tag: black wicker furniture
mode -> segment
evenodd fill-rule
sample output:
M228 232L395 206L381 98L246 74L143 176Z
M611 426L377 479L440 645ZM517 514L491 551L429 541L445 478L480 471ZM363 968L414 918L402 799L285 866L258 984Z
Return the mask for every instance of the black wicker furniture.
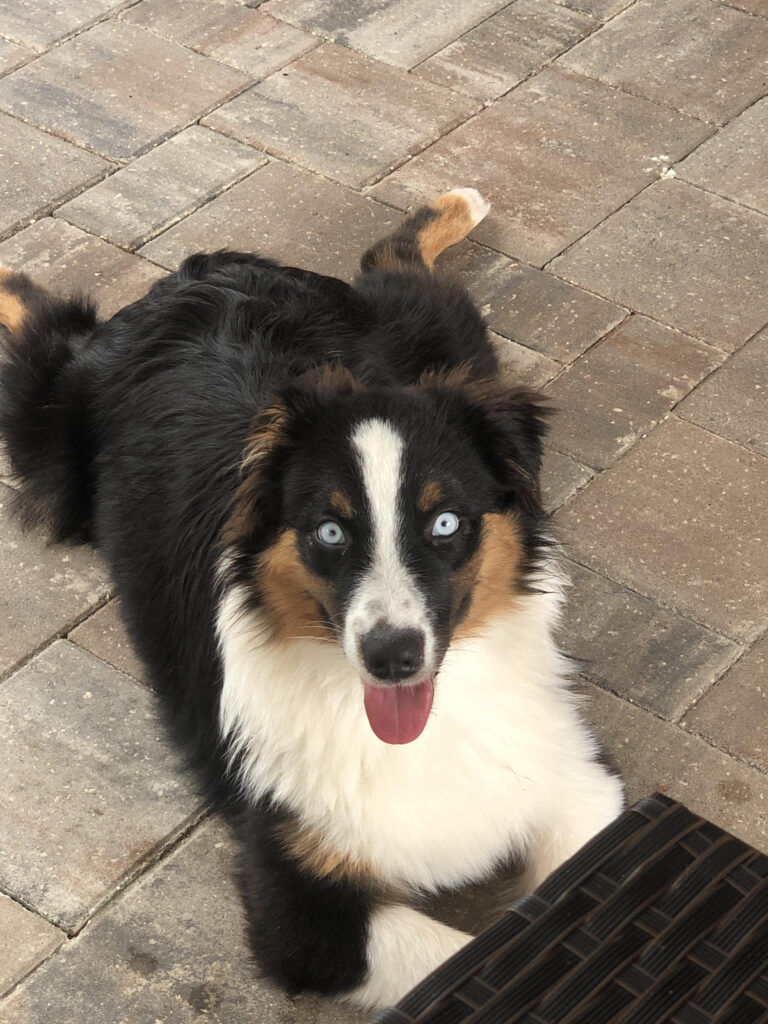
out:
M768 1020L768 857L660 793L637 803L553 874L535 892L518 901L508 913L419 985L396 1007L377 1015L375 1024L658 1024L766 1024Z

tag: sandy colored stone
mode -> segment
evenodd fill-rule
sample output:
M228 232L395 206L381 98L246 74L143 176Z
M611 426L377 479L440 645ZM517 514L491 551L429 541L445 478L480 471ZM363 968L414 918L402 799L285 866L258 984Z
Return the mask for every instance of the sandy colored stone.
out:
M194 124L59 208L56 214L71 223L118 245L128 248L137 247L209 200L215 195L266 162L264 154L209 129Z
M561 371L561 365L554 361L534 351L491 332L491 338L500 366L500 371L504 379L511 384L540 389Z
M27 47L18 45L5 38L0 38L0 73L4 73L10 71L24 63L34 56L34 51Z
M400 214L337 184L288 164L274 162L259 170L141 249L141 254L172 270L190 252L227 248L258 252L286 263L323 273L349 278L357 272L361 255L371 243L392 231L402 218Z
M108 317L127 304L143 296L154 282L164 275L164 271L138 256L132 255L57 218L45 218L0 244L0 264L15 270L24 270L38 283L59 294L75 293L88 295L96 301L101 317Z
M69 932L78 931L100 905L154 853L169 843L202 811L202 799L178 751L170 745L149 690L68 642L58 641L0 686L0 769L4 781L0 797L0 885L3 890Z
M114 599L87 618L70 633L68 638L82 648L90 652L120 671L138 680L145 680L145 670L129 639L121 614L119 600Z
M640 316L633 315L585 353L545 390L558 412L550 429L550 441L554 447L597 469L603 469L660 421L708 373L723 360L722 352Z
M768 71L768 24L745 13L709 0L675 0L673 18L667 0L639 0L558 61L573 70L709 121L726 122L765 92L765 78Z
M240 70L255 78L263 78L286 65L318 44L317 37L233 0L198 0L191 5L185 0L144 0L126 12L124 20L141 26Z
M768 323L768 217L677 180L666 180L656 183L586 236L552 264L555 272L562 277L730 352Z
M0 0L0 25L5 36L34 50L45 50L55 41L82 29L104 15L125 5L128 0L68 0L61 2L53 0Z
M428 145L479 108L478 102L328 42L209 114L204 123L279 157L292 161L334 180L359 187L376 180L415 152Z
M662 153L676 160L713 132L713 128L691 118L581 76L550 68L539 73L384 179L373 191L373 195L404 209L426 194L436 194L469 181L491 202L492 211L473 233L474 239L508 255L539 267L553 258L657 177L660 167L651 158Z
M65 940L65 934L37 915L29 911L5 895L0 894L0 997L54 951ZM0 1015L3 1006L0 1002Z
M768 628L768 460L684 421L672 417L635 445L624 457L600 475L559 513L559 519L569 534L568 549L579 562L728 637L745 643L753 640Z
M99 24L0 80L0 108L51 132L114 159L127 159L198 117L239 90L249 81L244 74L137 27L118 20Z
M570 457L545 446L541 476L542 503L547 512L552 513L559 508L590 480L594 475L593 471Z

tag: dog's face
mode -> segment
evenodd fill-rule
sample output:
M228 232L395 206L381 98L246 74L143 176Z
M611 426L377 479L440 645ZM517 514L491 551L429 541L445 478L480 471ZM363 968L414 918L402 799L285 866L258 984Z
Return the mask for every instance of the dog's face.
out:
M435 677L451 641L479 633L487 623L510 607L522 590L536 552L537 489L543 414L533 395L460 379L430 379L415 387L399 391L361 388L344 371L326 372L292 387L256 424L244 470L246 475L224 538L238 554L238 573L268 621L275 643L310 637L338 643L365 686L365 706L373 731L387 742L408 742L422 732L431 704Z

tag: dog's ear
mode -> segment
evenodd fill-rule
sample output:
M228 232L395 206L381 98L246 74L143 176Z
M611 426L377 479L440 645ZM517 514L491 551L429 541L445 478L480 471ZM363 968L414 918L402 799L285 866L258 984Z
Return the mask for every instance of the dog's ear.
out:
M420 390L432 391L440 402L448 402L499 485L504 506L516 505L529 514L541 513L539 485L542 456L542 443L547 427L547 420L552 411L541 394L523 387L509 386L496 379L473 379L469 373L455 371L447 375L432 375L422 378L418 386Z
M255 416L250 429L240 468L241 481L233 499L222 535L223 546L249 544L258 535L262 543L267 543L281 522L283 478L289 455L300 435L321 428L329 404L360 389L361 385L349 371L340 366L326 365L300 375L278 390L271 404Z

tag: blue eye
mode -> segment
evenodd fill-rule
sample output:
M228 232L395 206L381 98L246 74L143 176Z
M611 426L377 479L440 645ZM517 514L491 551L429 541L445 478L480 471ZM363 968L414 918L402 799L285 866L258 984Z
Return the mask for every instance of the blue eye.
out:
M432 537L450 537L458 532L460 525L460 519L455 513L448 511L439 514L434 521L432 528Z
M327 546L332 547L340 546L346 544L346 537L342 529L339 524L332 520L327 520L320 524L316 530L316 535L319 541Z

